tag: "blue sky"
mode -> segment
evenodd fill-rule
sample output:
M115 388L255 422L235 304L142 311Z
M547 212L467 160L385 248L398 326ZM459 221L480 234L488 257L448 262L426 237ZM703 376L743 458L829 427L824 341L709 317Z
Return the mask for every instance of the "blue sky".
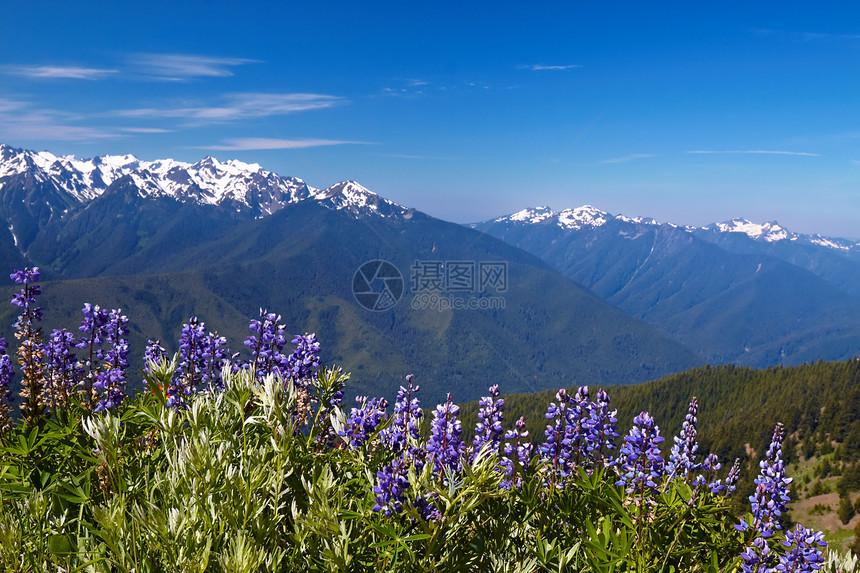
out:
M557 209L590 204L608 211L685 224L701 224L742 216L758 222L774 219L794 231L860 238L860 9L850 3L743 2L657 4L637 2L451 3L265 2L201 3L41 2L6 3L0 46L0 141L19 147L83 156L130 153L145 159L168 157L193 162L206 155L252 162L320 188L350 178L397 202L448 220L470 223L543 203Z

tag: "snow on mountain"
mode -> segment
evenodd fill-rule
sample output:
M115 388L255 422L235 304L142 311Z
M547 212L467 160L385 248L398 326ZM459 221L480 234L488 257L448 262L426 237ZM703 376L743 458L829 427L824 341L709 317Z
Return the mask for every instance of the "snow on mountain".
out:
M716 229L724 233L743 233L753 239L771 242L786 240L796 240L799 236L786 230L775 221L758 224L742 218L736 218L729 221L701 227L702 230L707 230Z
M811 244L843 252L860 251L860 242L845 239L825 237L817 234L808 235L791 232L775 221L758 224L742 218L736 218L729 221L707 225L699 228L687 227L692 231L698 230L725 233L742 233L754 240L772 243L787 241Z
M675 228L679 227L672 223L661 223L649 217L629 217L621 214L613 215L589 205L567 210L557 212L546 206L524 209L507 216L497 218L492 222L497 223L509 222L519 225L526 225L539 223L553 225L572 231L600 227L613 220L636 225L665 225ZM807 235L791 232L775 221L758 224L742 218L736 218L729 221L707 225L701 227L689 226L682 227L689 232L742 233L754 240L772 243L783 241L790 241L815 245L844 252L860 252L860 242L843 239L825 237L820 235Z
M575 209L565 209L558 214L558 225L566 229L573 229L592 228L601 226L615 218L608 213L595 208L589 205L586 205Z
M537 223L557 216L556 212L546 206L540 206L540 207L529 209L523 209L523 210L508 216L496 219L496 222L501 222L507 220L530 223Z
M142 197L172 197L183 202L227 206L240 210L249 209L259 218L275 213L286 205L307 200L316 200L333 209L345 209L358 216L388 216L406 214L409 210L375 194L353 181L342 182L321 190L313 188L298 178L286 177L264 170L258 163L249 164L236 160L221 161L210 156L192 164L168 159L144 161L132 155L106 156L82 159L72 156L56 156L46 151L38 152L23 150L0 144L0 190L9 177L30 172L38 181L49 182L79 203L85 203L103 194L110 185L127 176Z

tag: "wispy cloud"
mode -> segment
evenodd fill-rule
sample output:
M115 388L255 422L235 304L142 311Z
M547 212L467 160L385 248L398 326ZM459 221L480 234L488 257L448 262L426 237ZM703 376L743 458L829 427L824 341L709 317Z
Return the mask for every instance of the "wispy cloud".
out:
M154 108L143 108L116 110L112 113L123 117L136 118L175 118L184 119L193 124L227 122L251 118L284 115L299 112L327 108L346 103L343 98L324 94L294 93L278 94L256 93L239 93L226 96L220 105L185 105Z
M533 65L519 66L522 68L529 69L533 71L559 71L573 69L577 68L581 68L582 66L577 64L559 65L531 64Z
M99 80L112 75L118 73L118 70L112 69L94 68L78 66L43 65L39 66L35 65L6 65L0 67L0 72L12 75L16 75L34 79L67 79L90 80Z
M115 131L73 124L80 118L72 114L60 111L36 108L27 102L5 99L0 98L0 141L25 141L38 140L61 141L91 141L122 137Z
M656 156L653 154L646 154L638 153L621 157L613 158L603 160L603 163L612 164L623 163L628 162L633 160L649 158Z
M819 41L850 40L860 40L860 34L846 34L832 33L810 32L786 31L782 30L757 28L750 30L753 34L764 37L768 36L781 37L796 41L804 42Z
M185 81L193 78L210 77L226 77L234 75L232 68L243 65L260 62L258 60L230 57L219 57L184 54L170 54L138 53L130 55L129 60L130 65L143 74L157 79L169 81Z
M821 154L806 152L800 152L776 150L692 150L690 151L686 151L687 154L762 154L777 155L800 156L818 157Z
M380 154L381 156L395 158L405 159L426 160L451 160L455 159L454 157L423 155L401 154Z
M130 133L151 134L155 134L170 133L174 130L165 129L161 128L147 127L122 127L117 130Z
M294 139L290 140L275 138L236 138L232 139L227 139L221 144L202 146L194 146L198 149L226 151L261 150L288 149L297 149L315 147L340 145L349 144L368 144L368 142L340 140L320 139Z

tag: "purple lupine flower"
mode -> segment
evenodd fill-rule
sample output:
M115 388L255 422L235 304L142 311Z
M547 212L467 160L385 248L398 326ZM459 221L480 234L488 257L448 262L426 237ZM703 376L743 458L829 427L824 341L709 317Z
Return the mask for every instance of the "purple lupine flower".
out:
M502 425L504 413L505 400L498 398L500 393L497 384L489 388L490 396L484 397L479 401L478 422L475 429L475 435L473 440L474 450L473 455L477 455L480 450L488 443L492 452L498 453L504 432Z
M21 330L22 327L32 326L35 322L41 321L42 317L42 308L34 306L36 302L36 298L41 292L40 287L37 283L40 278L39 267L34 267L22 270L16 269L10 274L10 278L17 284L24 285L19 292L14 294L10 303L21 308L21 314L13 326L17 330Z
M11 382L14 375L14 371L11 357L6 354L7 343L5 338L0 337L0 436L12 428L13 422L11 411L11 405L15 399L11 390Z
M406 375L407 387L401 386L395 402L391 425L383 430L380 434L383 445L397 455L411 447L410 456L414 457L418 448L416 445L409 446L410 441L414 442L418 440L421 419L423 415L419 400L415 395L420 391L420 385L413 385L413 375Z
M779 518L787 509L787 504L790 499L788 493L788 487L793 479L785 476L785 470L782 458L782 445L784 438L784 428L780 422L775 427L773 437L765 458L760 463L760 475L755 479L756 488L754 494L749 498L752 506L753 523L748 523L742 519L736 527L740 532L752 528L757 535L765 538L769 537L775 529L781 529Z
M788 571L800 573L811 572L821 570L818 564L826 562L821 551L828 545L824 540L823 532L807 529L799 523L795 529L787 532L786 539L781 544L790 550L780 557L779 563L774 571Z
M77 342L73 334L64 330L55 329L52 333L47 344L43 348L44 371L45 385L43 389L43 403L55 409L63 407L67 404L69 398L74 392L76 385L83 379L84 371L73 350Z
M625 486L627 493L636 493L642 496L647 492L653 492L656 487L656 483L664 475L664 461L660 456L661 450L659 445L664 440L659 435L659 428L648 412L641 412L634 420L634 424L624 442L621 448L619 458L619 470L620 478L615 485Z
M707 456L701 467L705 475L699 475L696 479L695 486L704 486L708 488L712 494L716 494L724 492L726 487L721 480L716 478L716 473L722 468L717 455L712 453Z
M144 365L143 369L146 374L152 374L149 366L150 362L158 363L167 359L167 351L161 344L161 339L149 339L145 348L144 359Z
M363 447L375 430L386 418L387 401L383 398L368 398L364 396L355 397L360 408L352 408L345 427L339 434L348 439L350 447L357 449Z
M302 387L306 387L314 374L314 370L320 366L320 359L318 355L320 351L320 345L316 338L315 333L301 335L295 335L292 342L295 347L286 362L286 371L281 374L290 379L295 384Z
M742 558L741 569L744 573L772 573L774 570L768 566L772 563L774 557L766 540L761 537L756 537L751 545L745 548L741 555Z
M379 433L383 446L395 454L394 460L377 472L378 483L373 489L376 502L373 511L377 512L382 511L386 516L401 512L411 487L407 478L411 466L419 473L424 465L425 451L416 444L419 438L420 423L423 413L416 395L421 387L413 383L413 375L406 375L407 386L401 386L394 406L394 411L390 425ZM412 504L426 520L436 508L419 494Z
M404 458L398 457L377 472L378 484L373 487L376 503L372 509L375 513L380 511L386 516L390 516L394 513L401 513L402 505L406 500L406 495L410 489L408 478L408 463Z
M124 401L126 385L125 371L128 367L128 358L129 348L127 339L129 331L127 317L121 314L121 309L114 309L109 312L108 321L105 327L105 335L104 342L111 346L102 353L104 364L104 370L98 373L92 389L100 391L99 401L93 411L98 412L112 409L118 406Z
M695 396L691 401L679 436L674 436L674 444L671 449L669 463L665 466L668 480L680 478L686 482L690 480L691 473L702 467L696 461L698 449L697 436L697 422L698 402Z
M83 365L85 372L85 386L82 391L85 398L85 403L91 408L95 405L95 398L93 390L101 362L104 358L104 352L102 348L107 332L107 324L109 320L109 312L97 305L94 306L86 302L82 311L84 317L78 330L84 334L77 342L77 348L86 350L83 360Z
M570 403L566 390L562 389L556 393L556 402L549 404L545 418L552 423L546 426L545 434L546 440L540 447L540 454L543 459L548 461L553 481L566 473L566 461L569 457L564 450L566 411Z
M19 395L25 399L20 406L23 416L28 423L34 423L42 414L44 408L41 403L43 380L41 360L42 341L42 332L36 323L42 319L41 307L35 306L36 298L41 292L38 283L40 276L38 267L16 270L9 276L17 284L23 285L19 292L14 294L11 303L22 310L14 325L16 338L20 340L18 351L18 359L22 372L22 390Z
M252 358L247 365L255 371L257 378L262 378L270 374L279 375L286 379L289 362L287 357L282 352L286 342L284 325L279 324L282 316L260 309L260 320L252 319L248 329L257 334L248 336L244 344L252 350Z
M568 463L568 471L571 475L576 472L576 468L583 467L590 471L596 464L598 454L594 452L602 452L603 428L596 428L598 413L596 404L590 401L588 386L581 386L577 390L572 402L572 406L566 409L566 420L565 439L563 443Z
M529 432L525 429L526 425L523 417L520 417L515 424L515 429L510 431L506 432L505 437L506 443L504 447L504 456L500 464L505 469L506 475L501 484L501 488L509 490L514 486L519 487L522 482L522 476L516 476L516 467L514 460L522 467L528 467L533 453L533 444L524 441L528 436Z
M462 429L461 422L457 418L459 414L459 407L452 403L452 398L449 393L445 405L439 404L433 412L434 418L431 424L431 433L426 446L426 450L433 463L434 473L441 475L444 467L456 472L461 471L461 459L466 447L461 439Z
M726 494L734 492L738 481L740 476L740 459L736 458L726 478L725 484L726 488L725 492Z
M222 371L224 364L230 359L230 352L226 345L226 338L210 331L203 342L204 352L204 360L203 364L201 382L213 391L222 391L225 387L222 377Z
M177 411L189 408L187 398L192 396L197 386L201 380L206 358L205 352L206 336L205 324L201 323L196 317L191 317L187 323L183 324L179 342L179 353L176 370L166 391L167 400L165 405Z
M616 410L609 410L610 398L602 387L597 394L597 400L591 409L592 415L591 429L594 439L598 441L597 447L592 452L592 459L596 467L603 466L609 467L614 464L610 451L617 449L614 440L620 436L617 430Z

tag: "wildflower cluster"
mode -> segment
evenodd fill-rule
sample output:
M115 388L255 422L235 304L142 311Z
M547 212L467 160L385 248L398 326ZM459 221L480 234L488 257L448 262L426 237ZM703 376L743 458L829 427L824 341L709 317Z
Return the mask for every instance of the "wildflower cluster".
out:
M540 447L541 458L549 463L551 470L551 479L555 485L563 485L566 480L577 475L578 467L591 472L598 468L611 466L615 463L610 452L616 448L614 441L618 434L616 428L615 411L609 409L609 399L604 390L599 390L596 403L591 401L587 385L578 388L574 396L570 397L566 390L559 390L556 396L556 402L549 405L545 418L552 423L547 425L545 432L546 441Z
M173 358L157 339L145 349L147 377L163 382L162 392L126 399L129 320L122 312L85 304L79 335L56 329L42 345L38 325L38 268L11 275L22 287L13 302L23 310L16 323L21 371L32 379L36 398L23 412L32 417L37 408L50 408L60 423L64 409L80 408L70 430L86 432L72 441L59 431L62 447L81 442L79 458L69 463L62 456L29 454L45 440L27 442L41 427L15 433L8 410L13 367L5 339L0 338L0 447L18 466L0 473L0 489L16 494L52 520L42 536L59 549L38 553L65 556L79 570L100 559L122 570L192 570L191 557L214 552L226 570L277 570L277 563L360 570L496 570L514 562L522 570L690 570L700 562L761 573L819 570L825 545L822 534L799 526L783 534L780 522L788 501L788 483L782 459L783 427L777 425L751 500L752 512L734 529L725 496L735 488L741 467L737 459L725 476L717 455L699 456L698 402L694 397L666 462L662 458L660 429L649 412L641 411L622 440L605 390L559 390L547 411L543 444L534 449L523 417L505 429L505 401L495 383L480 401L471 445L464 443L460 408L450 395L434 409L423 439L419 387L409 375L398 393L390 416L385 398L358 397L347 415L341 405L346 375L320 367L320 346L313 334L293 337L290 353L280 316L264 311L251 323L250 360L230 354L225 341L194 316L182 328ZM13 519L0 508L0 569L10 566L4 561L15 520L27 517L22 507ZM32 460L74 468L74 475L57 478L43 468L24 468ZM39 487L51 492L52 511L38 505ZM692 516L678 532L675 510ZM166 551L165 563L137 562ZM139 496L117 495L157 483ZM77 515L76 530L64 525L69 516ZM158 444L164 444L162 455L149 455ZM701 539L719 539L712 548ZM80 499L97 507L85 510ZM230 484L228 493L214 484Z

